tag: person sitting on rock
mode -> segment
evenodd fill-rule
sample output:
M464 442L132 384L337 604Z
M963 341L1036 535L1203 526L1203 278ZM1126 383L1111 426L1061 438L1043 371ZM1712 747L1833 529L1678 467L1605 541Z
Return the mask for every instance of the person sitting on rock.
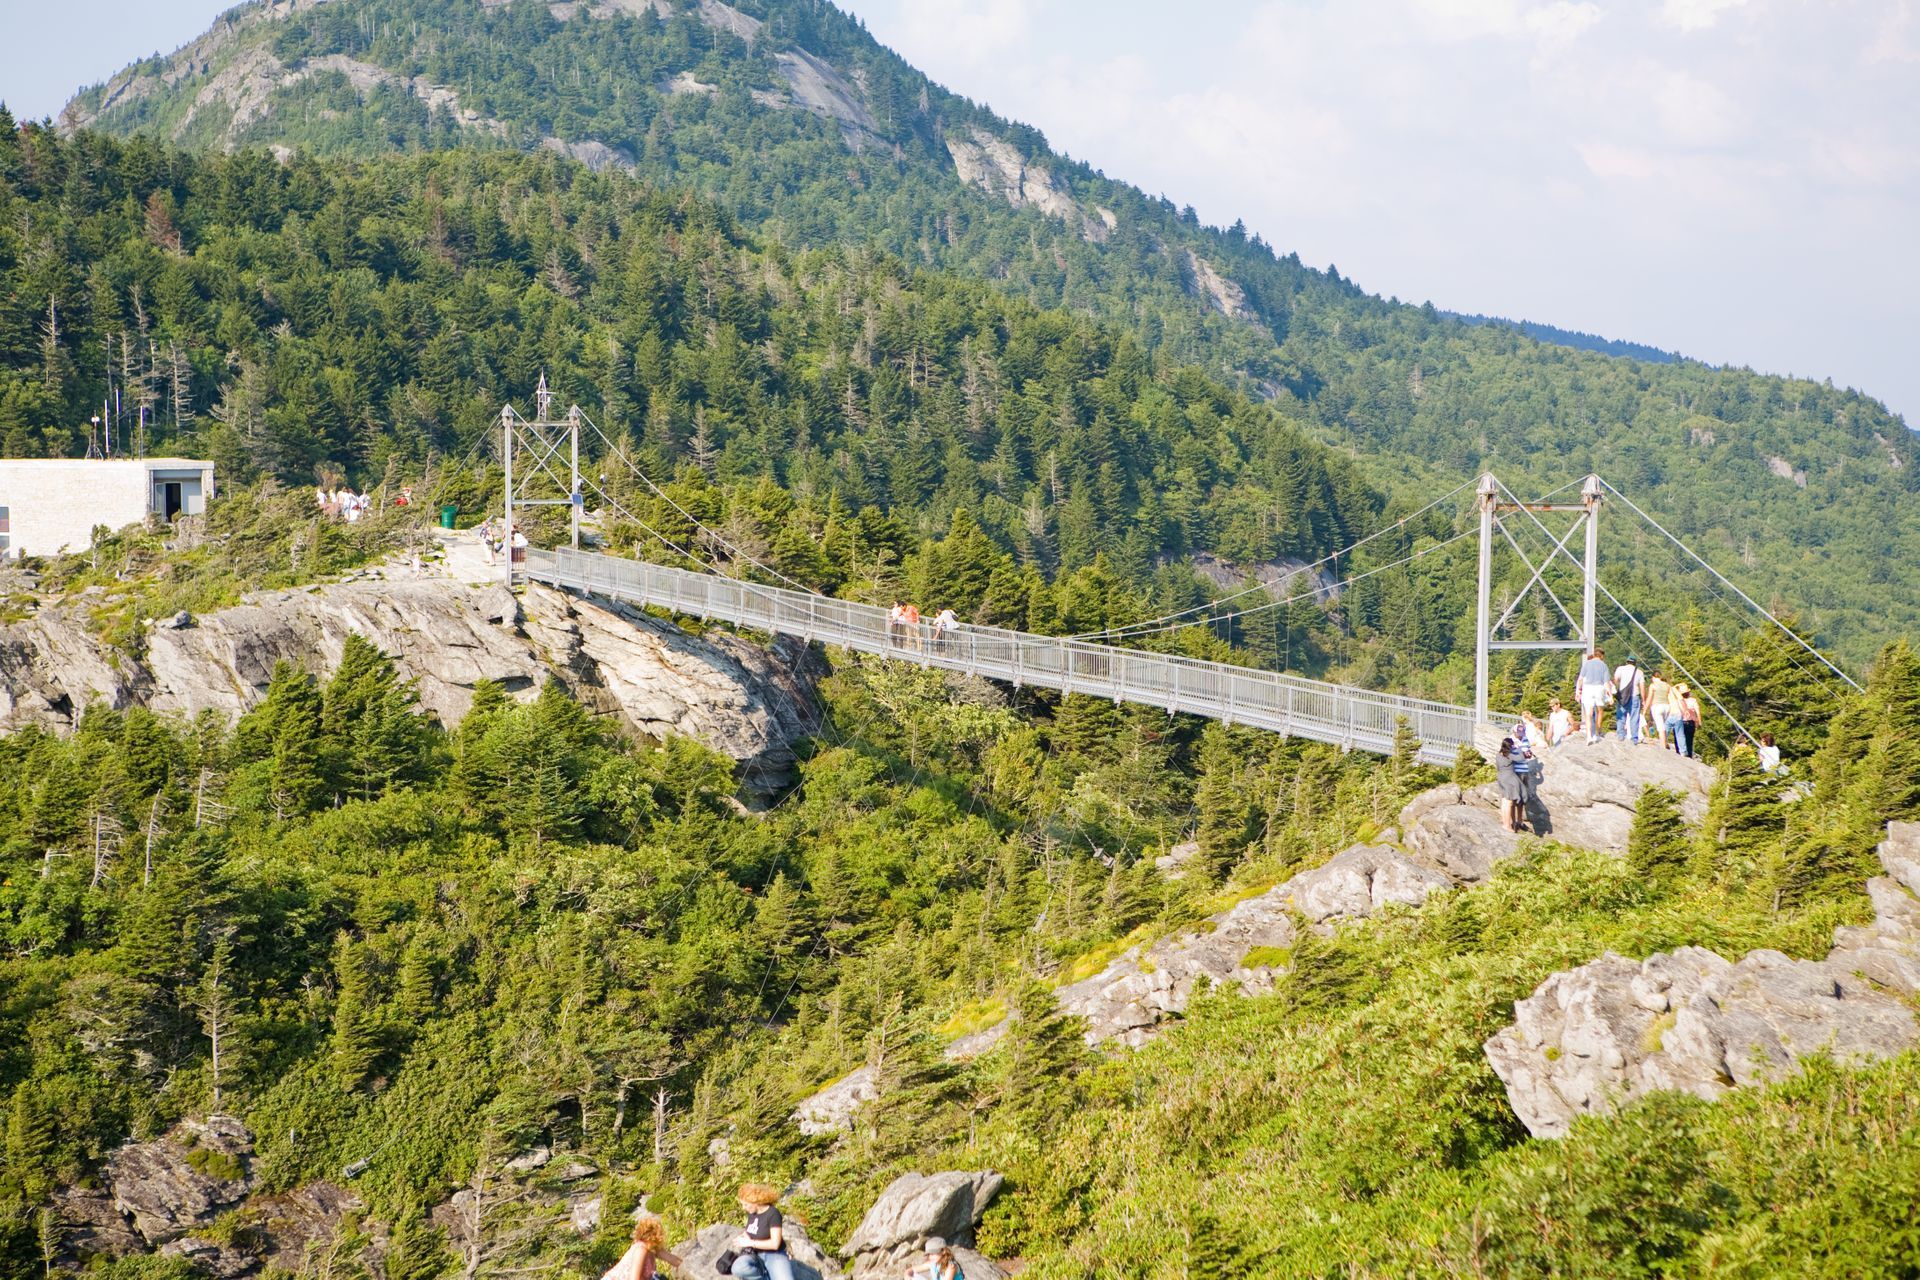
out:
M1757 751L1758 764L1762 772L1770 775L1778 773L1784 775L1787 771L1782 764L1781 751L1770 731L1760 735Z
M1572 731L1572 716L1558 698L1551 701L1551 709L1547 729L1547 740L1550 746L1559 746Z
M734 1240L732 1247L739 1252L729 1273L740 1280L793 1280L792 1264L786 1248L782 1214L777 1210L778 1193L773 1187L755 1183L744 1183L738 1190L739 1203L747 1216L745 1231Z
M656 1276L668 1274L662 1267L678 1268L683 1260L664 1248L664 1231L660 1218L644 1217L635 1223L630 1247L615 1264L604 1273L602 1280L656 1280Z
M924 1261L914 1265L906 1273L909 1280L965 1280L954 1253L945 1239L936 1236L927 1238L923 1246Z

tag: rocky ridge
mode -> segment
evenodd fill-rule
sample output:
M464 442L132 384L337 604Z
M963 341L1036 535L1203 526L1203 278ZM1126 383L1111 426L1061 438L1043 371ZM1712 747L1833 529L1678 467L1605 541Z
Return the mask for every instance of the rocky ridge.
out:
M1611 953L1575 969L1554 974L1515 1006L1515 1023L1488 1040L1484 1051L1521 1120L1535 1137L1562 1137L1580 1114L1610 1114L1620 1106L1654 1090L1678 1090L1712 1101L1734 1087L1762 1084L1793 1074L1810 1055L1824 1054L1850 1063L1888 1058L1920 1043L1920 1022L1913 1009L1920 985L1920 823L1894 823L1878 852L1885 874L1866 885L1876 913L1871 925L1838 928L1832 952L1823 960L1797 960L1772 950L1757 950L1733 963L1707 948L1683 947L1639 962Z
M245 42L245 33L260 24L293 15L325 0L271 0L235 9L200 38L167 57L128 68L107 83L96 106L87 107L76 97L61 113L61 126L69 132L92 127L108 115L182 83L197 82L192 98L169 135L177 141L187 136L201 117L220 121L217 143L229 150L241 143L248 128L274 112L276 96L318 75L339 74L362 98L382 87L398 87L467 130L506 140L514 131L508 124L462 105L454 88L337 53L287 63L262 44ZM755 101L772 110L800 109L837 123L850 150L882 144L864 92L823 59L798 47L775 54L774 61L788 88L785 93L755 92ZM664 21L674 14L670 0L556 0L546 6L553 18L564 23L580 13L597 20L652 14ZM593 169L636 167L631 152L593 139L568 139L547 135L525 141L578 159ZM753 43L763 22L719 0L700 0L694 13L705 26ZM684 72L658 88L666 94L714 91ZM484 7L496 7L506 0L480 0Z
M181 615L154 624L138 659L103 649L77 608L47 605L25 621L0 628L0 732L31 725L65 732L91 701L118 708L142 704L162 713L239 715L261 699L277 662L285 659L322 678L337 665L348 636L359 634L393 657L402 675L415 682L422 708L449 726L465 715L475 683L489 678L525 700L548 678L558 678L578 700L633 734L689 736L734 759L748 791L771 790L789 777L796 744L817 728L812 662L803 643L783 639L766 648L718 631L699 637L625 606L588 601L534 584L518 598L499 585L472 585L436 576L386 578L365 575L323 586L257 593L236 606L193 617Z
M1330 931L1341 923L1366 918L1394 905L1418 907L1434 893L1484 882L1499 862L1519 852L1525 839L1502 828L1492 785L1465 789L1449 784L1422 793L1406 805L1396 821L1397 841L1358 844L1270 889L1230 906L1194 928L1128 948L1094 975L1056 990L1062 1009L1084 1020L1087 1044L1138 1047L1186 1009L1198 984L1234 984L1250 994L1269 993L1288 968L1298 928ZM1591 747L1578 740L1542 752L1546 772L1530 819L1536 829L1562 842L1623 855L1635 803L1644 784L1656 783L1681 793L1683 816L1696 824L1705 814L1713 773L1706 766L1651 747L1631 747L1610 737ZM846 1130L858 1108L876 1096L874 1071L864 1066L802 1101L792 1118L805 1134L820 1135ZM969 1058L990 1049L1010 1025L1004 1022L947 1046L949 1059Z

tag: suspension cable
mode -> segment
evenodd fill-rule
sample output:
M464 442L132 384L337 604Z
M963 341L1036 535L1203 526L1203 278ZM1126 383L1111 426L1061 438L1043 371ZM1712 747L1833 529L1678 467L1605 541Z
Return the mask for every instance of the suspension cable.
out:
M1107 633L1109 639L1129 639L1144 635L1165 633L1189 627L1232 621L1337 591L1444 549L1476 534L1476 530L1467 530L1393 562L1373 568L1340 581L1280 599L1271 599L1261 604L1224 614L1151 626L1139 624L1131 628L1120 628Z
M585 412L573 406L610 452L625 465L657 495L699 531L732 554L737 559L806 594L818 596L824 595L811 585L800 582L752 557L691 514L649 477Z
M1735 592L1739 597L1857 691L1863 690L1860 684L1771 612L1756 602L1743 590L1609 482L1603 478L1600 483L1655 529L1671 541L1720 582Z
M1080 633L1063 637L1064 639L1089 640L1108 638L1156 627L1160 624L1212 609L1248 595L1269 590L1268 584L1257 584L1238 591L1174 613L1089 633ZM1355 542L1303 567L1293 570L1288 577L1311 572L1322 565L1329 563L1390 532L1398 530L1471 487L1476 482L1470 480L1418 510L1376 530Z
M1593 584L1614 606L1689 682L1691 686L1698 688L1750 743L1757 743L1758 739L1720 701L1710 688L1687 668L1596 576ZM1532 511L1502 482L1495 479L1499 487L1528 517L1550 541L1554 536ZM1585 567L1565 548L1556 548L1557 552L1585 571Z

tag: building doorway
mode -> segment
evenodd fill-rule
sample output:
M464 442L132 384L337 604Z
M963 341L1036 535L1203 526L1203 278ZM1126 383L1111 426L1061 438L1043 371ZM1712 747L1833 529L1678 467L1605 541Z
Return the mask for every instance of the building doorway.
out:
M180 514L183 508L183 487L180 481L167 481L160 484L161 494L161 509L164 519L170 523Z

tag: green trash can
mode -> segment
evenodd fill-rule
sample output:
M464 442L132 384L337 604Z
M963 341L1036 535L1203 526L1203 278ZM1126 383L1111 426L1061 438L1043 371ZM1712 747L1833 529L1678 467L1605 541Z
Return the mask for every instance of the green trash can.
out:
M458 511L457 504L445 504L440 507L440 528L451 530L455 528L455 521Z

